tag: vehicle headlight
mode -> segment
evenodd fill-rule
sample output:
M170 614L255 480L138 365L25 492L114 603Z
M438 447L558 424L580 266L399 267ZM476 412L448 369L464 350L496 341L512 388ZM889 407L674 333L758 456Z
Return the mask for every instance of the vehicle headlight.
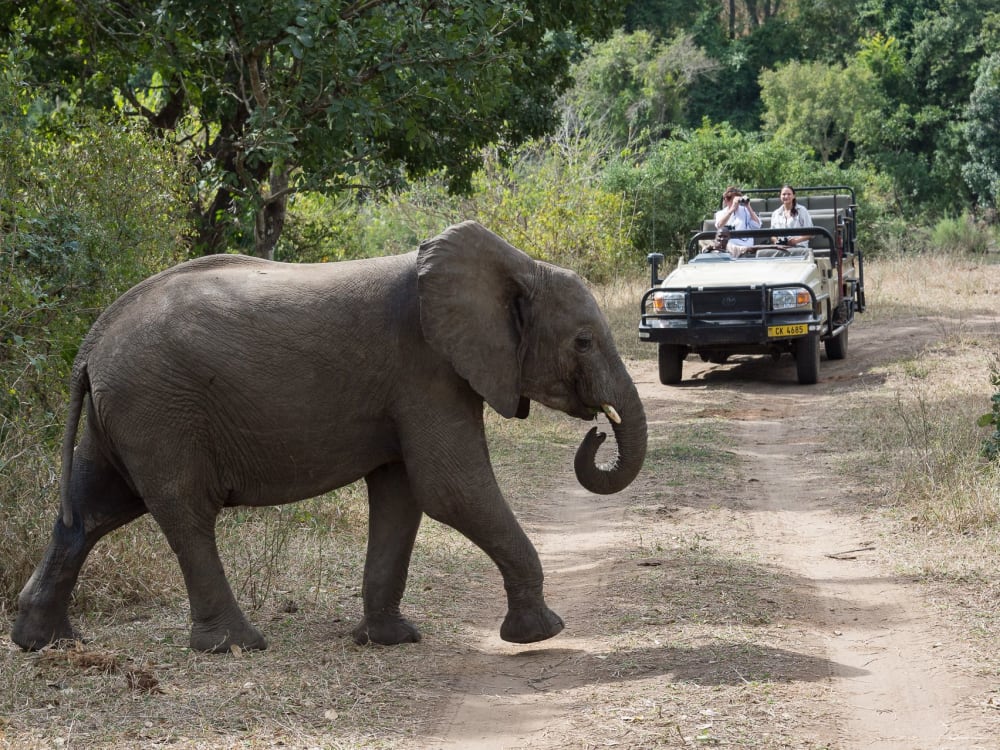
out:
M659 314L684 314L686 310L685 308L686 292L656 292L652 298L652 312Z
M771 291L772 305L772 310L782 310L811 307L811 297L807 290L800 289L777 289Z

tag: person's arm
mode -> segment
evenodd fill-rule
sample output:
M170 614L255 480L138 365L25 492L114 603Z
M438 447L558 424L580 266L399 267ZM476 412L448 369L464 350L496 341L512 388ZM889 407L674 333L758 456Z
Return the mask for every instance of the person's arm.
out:
M728 224L732 216L735 212L736 202L733 202L731 205L727 206L715 213L715 225L717 229L720 229Z
M771 228L774 230L784 228L784 212L780 207L771 213ZM777 234L773 234L770 239L772 244L779 244L780 238Z
M796 227L812 227L813 223L810 215L807 209L803 206L799 206L797 219L795 223ZM802 243L807 243L811 235L800 235L789 238L789 245L798 245Z

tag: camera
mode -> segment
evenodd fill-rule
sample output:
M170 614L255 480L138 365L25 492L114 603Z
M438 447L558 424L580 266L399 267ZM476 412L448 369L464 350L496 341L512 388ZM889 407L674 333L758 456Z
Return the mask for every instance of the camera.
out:
M747 205L751 202L749 197L741 196L739 199L739 204L742 205Z

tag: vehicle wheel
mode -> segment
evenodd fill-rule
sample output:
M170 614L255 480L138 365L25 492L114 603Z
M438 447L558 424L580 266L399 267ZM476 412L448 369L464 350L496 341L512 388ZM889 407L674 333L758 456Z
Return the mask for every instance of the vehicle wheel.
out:
M797 375L799 384L810 385L818 382L820 357L819 338L818 333L812 333L802 338L798 339L795 354Z
M849 327L845 327L837 336L826 340L824 343L827 356L829 360L840 360L846 358L848 350L848 337Z
M658 351L659 378L661 383L665 385L671 385L680 383L682 379L682 367L686 352L682 346L667 344L659 344Z

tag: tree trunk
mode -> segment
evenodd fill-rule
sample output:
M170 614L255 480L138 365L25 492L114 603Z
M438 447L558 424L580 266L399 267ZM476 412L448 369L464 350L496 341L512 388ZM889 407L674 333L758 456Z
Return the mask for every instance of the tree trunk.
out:
M271 170L269 182L269 196L257 211L255 217L255 244L254 255L273 261L275 249L283 229L287 212L288 188L288 170L275 168Z
M203 255L208 255L222 253L226 249L228 233L224 222L219 219L229 214L233 204L233 197L231 191L224 187L218 190L209 208L204 211L195 210L197 232L195 244L196 251Z

